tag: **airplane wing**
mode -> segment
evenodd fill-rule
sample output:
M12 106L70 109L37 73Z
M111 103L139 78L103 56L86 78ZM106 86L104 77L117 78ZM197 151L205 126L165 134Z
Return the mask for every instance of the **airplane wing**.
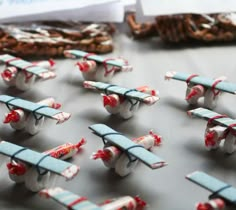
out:
M107 83L90 81L84 81L83 85L84 85L85 88L96 89L104 92L107 94L111 94L113 93L118 94L122 96L124 96L128 98L137 100L145 103L146 104L154 104L158 99L159 101L159 97L150 95L151 94L144 93L135 89L130 89L122 87L116 85L112 85Z
M236 84L231 83L222 81L218 83L217 83L214 88L217 90L223 91L226 92L233 94L236 94ZM199 84L205 86L209 88L213 87L215 81L216 80L200 76L196 76L191 79L191 83L195 84ZM182 81L186 81L192 74L185 73L179 72L167 72L165 76L166 79L174 79Z
M107 64L115 66L122 68L123 66L127 66L127 64L121 60L116 59L112 60L113 59L109 60L106 61L106 59L100 56L91 54L92 55L88 55L90 56L85 59L92 60L93 60L97 62L102 63L103 63L105 60ZM63 53L68 57L80 57L78 58L83 57L81 58L87 57L85 56L89 54L88 53L83 51L75 50L67 50Z
M9 109L9 106L14 106L12 107L20 108L33 113L36 115L41 115L52 119L57 120L57 123L62 123L70 118L71 114L64 112L61 111L44 105L42 105L32 102L18 98L6 95L0 95L0 102L5 103Z
M0 144L0 153L7 156L14 158L29 164L36 167L37 168L41 168L55 173L59 175L63 176L67 179L72 179L79 171L79 167L70 163L54 158L46 154L37 152L11 143L5 141L1 141Z
M69 209L74 210L102 210L102 208L101 208L89 201L85 198L77 195L69 191L67 191L58 187L57 188L45 189L40 192L40 196L48 198L51 198L57 202L61 204Z
M156 169L162 167L166 165L165 161L155 155L141 146L135 143L131 140L126 137L122 134L117 132L109 127L103 124L96 124L88 127L97 135L108 141L110 143L116 146L122 150L123 152L127 152L129 155L133 156L141 161L146 165L152 169Z
M186 176L187 179L212 192L214 196L218 196L234 204L236 204L236 189L230 185L223 182L205 173L200 171L196 171Z
M22 59L18 59L15 57L8 54L3 54L5 55L0 55L0 61L1 61L22 70L24 70L28 72L36 75L41 78L46 79L52 78L56 76L55 72L49 71L48 69L44 68L41 67L33 64Z
M212 122L219 125L223 126L228 127L232 125L236 124L236 120L230 118L226 116L224 116L221 118L217 118L217 116L221 116L221 115L217 113L207 109L203 108L199 108L192 110L188 111L188 115L190 116L194 116L202 118L206 120L214 119L212 121ZM232 128L235 132L236 130L236 126L232 126ZM216 117L215 119L213 118Z

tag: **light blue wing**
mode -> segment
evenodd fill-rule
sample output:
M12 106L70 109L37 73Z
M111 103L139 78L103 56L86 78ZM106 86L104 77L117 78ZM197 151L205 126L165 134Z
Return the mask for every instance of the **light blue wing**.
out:
M203 108L199 108L192 110L188 111L188 113L190 116L194 116L202 118L206 120L208 120L217 116L219 116L221 115L217 113L207 109ZM219 125L226 127L227 127L231 125L236 124L236 120L234 120L232 119L227 117L223 117L223 118L214 119L212 122ZM235 126L231 128L234 130L236 130L236 126Z
M205 173L200 171L196 171L186 176L187 179L210 191L215 195L213 196L218 196L232 203L236 204L236 189L228 184L221 181Z
M215 87L215 89L226 92L234 94L236 94L236 84L231 83L222 81L223 82L219 82ZM213 79L200 76L196 76L191 79L191 83L195 84L199 84L205 86L209 88L211 88L215 82L215 80ZM179 72L173 72L172 76L170 76L171 79L174 79L182 81L186 81L192 74L185 73ZM166 76L167 77L168 79L168 76Z
M107 94L111 94L114 93L119 95L124 96L128 98L137 100L143 102L147 104L153 104L160 99L156 96L153 96L149 94L141 92L136 89L130 89L122 87L116 85L112 85L107 83L90 81L85 81L84 83L84 87L93 88L102 91Z
M41 169L46 169L44 170L50 171L62 176L67 177L65 178L70 179L72 178L77 174L79 170L78 166L72 164L52 157L43 153L41 153L10 143L5 141L1 141L0 144L0 153L7 156L14 158L36 167L36 168Z
M31 63L27 61L20 59L14 60L13 59L17 58L8 54L3 54L5 55L0 55L0 61L7 63L12 66L14 66L19 69L24 70L28 72L36 75L40 77L41 77L42 74L48 72L49 70L38 66ZM8 61L10 60L13 60L9 62Z
M69 209L74 210L103 210L95 204L89 201L85 198L77 195L69 191L59 188L54 188L50 189L46 189L41 191L40 194L42 196L49 197L61 204Z
M59 120L57 117L59 115L65 116L65 117L64 121L62 120L64 119L60 119L61 121L59 122L64 122L65 120L69 119L67 118L68 114L70 117L70 114L66 113L56 109L43 105L18 98L6 95L0 95L0 102L5 103L8 107L11 106L18 108L20 108L38 115L41 115L52 119Z
M65 51L65 54L70 54L77 57L81 58L85 57L88 53L83 51L77 50L69 50ZM126 63L122 62L122 60L117 60L113 59L115 60L107 60L106 63L110 65L117 66L115 67L120 67L120 68L127 65ZM106 59L100 56L93 54L95 55L90 54L92 55L88 55L90 56L85 59L92 60L93 60L100 63L103 63Z
M97 135L105 139L106 140L110 143L116 146L124 152L126 152L130 155L138 159L146 165L151 168L154 169L162 167L166 165L164 160L155 155L141 146L135 143L131 140L126 137L122 134L119 133L107 126L103 124L96 124L88 127Z

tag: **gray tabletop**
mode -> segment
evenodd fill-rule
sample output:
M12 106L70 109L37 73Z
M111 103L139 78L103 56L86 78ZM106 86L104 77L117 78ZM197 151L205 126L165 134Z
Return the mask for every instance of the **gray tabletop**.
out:
M82 151L70 161L82 167L80 173L73 180L66 182L62 177L52 177L51 186L58 186L83 196L94 202L99 203L109 198L125 195L138 195L148 203L147 209L154 210L187 210L194 209L195 203L199 201L207 201L210 193L185 179L185 175L196 170L202 170L236 187L236 168L234 164L236 160L236 155L225 155L222 149L209 153L205 148L203 139L206 121L198 119L192 119L187 116L186 111L191 109L184 100L186 88L186 83L177 81L164 81L165 71L179 71L207 76L212 78L224 75L232 82L236 82L235 74L236 68L236 54L235 44L219 45L190 45L173 47L164 45L158 38L148 40L136 41L127 36L125 27L120 27L115 37L115 51L108 56L121 56L127 59L134 69L131 73L119 73L113 78L112 83L131 88L148 85L160 91L160 99L154 106L143 106L130 120L122 120L114 116L109 115L103 107L101 97L98 93L83 89L81 73L74 66L75 61L67 59L57 60L57 75L55 79L36 83L32 89L26 92L22 92L15 89L6 87L0 80L0 93L21 97L28 100L37 101L53 95L62 105L61 110L72 113L72 117L65 124L57 125L49 119L41 132L34 136L30 136L24 132L16 132L8 125L0 123L0 138L41 152L69 141L75 143L79 141L82 137L86 137L87 143ZM100 160L93 160L89 158L92 153L103 147L101 139L91 133L87 126L96 123L104 123L132 138L144 135L152 129L163 137L163 144L159 147L154 148L153 152L167 161L169 166L156 170L152 170L142 164L137 165L136 171L123 179L106 168ZM11 209L38 210L65 209L53 201L41 198L36 194L27 191L23 185L16 185L8 177L5 161L1 161L0 192L0 208L6 210ZM235 96L230 94L222 94L215 111L235 118ZM1 104L0 115L2 120L7 109Z

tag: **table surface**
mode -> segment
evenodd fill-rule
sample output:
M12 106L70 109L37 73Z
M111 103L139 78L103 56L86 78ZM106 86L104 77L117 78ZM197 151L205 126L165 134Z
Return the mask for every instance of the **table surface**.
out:
M75 60L63 59L57 60L57 78L50 80L37 82L31 90L24 92L8 87L0 80L0 93L19 97L36 102L47 97L55 97L58 102L62 103L62 110L72 113L72 117L62 125L55 125L55 122L48 120L41 132L34 136L30 136L24 132L15 131L8 125L0 123L0 138L42 152L65 142L78 142L82 137L86 138L87 142L82 151L70 161L80 166L82 171L71 181L66 181L61 177L52 177L50 185L54 187L59 186L80 195L85 196L93 202L100 203L107 199L124 195L138 195L148 203L147 209L154 210L189 210L195 208L195 202L207 200L210 193L185 179L185 175L196 170L200 170L210 174L236 187L235 168L236 155L225 155L222 148L210 152L205 149L203 139L206 121L199 119L192 119L187 116L186 111L192 108L184 100L186 88L186 83L174 80L165 81L164 76L167 71L178 71L193 73L212 78L225 75L230 82L236 82L235 73L236 67L235 50L235 43L225 44L203 45L190 44L183 46L171 46L165 45L157 38L142 40L134 40L127 35L127 30L126 26L120 26L114 39L115 43L115 51L106 57L121 56L126 58L133 67L133 71L118 73L113 79L111 83L131 88L147 85L156 89L160 92L160 99L154 106L143 106L130 120L123 120L115 116L111 116L103 107L101 97L97 92L83 89L82 84L83 79L80 72L74 66ZM147 134L151 129L163 137L163 144L159 147L154 148L153 152L168 162L169 166L156 170L151 170L143 164L138 165L135 172L124 178L119 177L103 165L102 161L89 159L92 153L103 147L102 140L89 131L88 126L97 123L104 123L131 138L137 137ZM23 185L16 185L8 177L5 161L1 161L0 172L0 208L6 210L10 209L25 210L58 210L65 209L54 201L40 198L38 194L29 192ZM215 111L235 118L235 99L233 95L225 93L221 96ZM0 111L1 121L7 109L2 105Z

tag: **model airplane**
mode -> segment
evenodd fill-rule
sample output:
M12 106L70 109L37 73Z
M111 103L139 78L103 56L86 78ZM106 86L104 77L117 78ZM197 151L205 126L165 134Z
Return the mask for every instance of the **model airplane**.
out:
M186 100L189 104L197 104L200 97L204 97L204 106L207 108L212 109L216 106L216 102L222 92L227 92L232 94L236 94L236 84L225 82L226 77L220 77L216 79L212 79L204 77L199 76L195 74L191 74L179 72L167 72L165 76L165 79L174 79L182 81L184 81L187 83Z
M99 205L97 205L89 201L86 197L82 197L75 194L69 191L59 188L54 188L50 189L45 189L40 192L40 196L47 198L51 198L64 206L68 209L73 210L119 210L123 209L128 210L142 210L146 205L147 204L138 197L136 197L126 196L115 199L110 199L106 201Z
M57 123L62 123L70 118L71 114L64 112L61 111L56 108L60 108L60 104L56 103L54 99L53 98L49 98L41 101L37 103L32 102L18 98L6 95L0 95L0 103L5 103L7 107L10 111L6 116L4 123L10 123L11 127L15 129L20 130L25 128L26 131L32 135L36 134L40 129L42 126L44 122L44 118L48 118L53 119L57 121Z
M155 142L159 142L160 140L158 136L153 136L151 140L149 139L142 142L137 143L129 139L122 134L117 132L109 127L103 124L96 124L89 127L94 133L102 138L104 142L104 149L110 150L110 157L104 158L106 166L110 168L114 168L116 173L121 176L125 176L131 173L139 161L143 162L147 166L152 169L160 168L167 165L165 161L148 151L147 148L149 149L157 143ZM96 154L100 153L95 153L92 157L94 158Z
M71 58L81 58L82 60L76 63L82 73L83 76L85 80L91 80L95 81L108 82L113 76L115 72L120 71L131 71L132 67L129 65L127 61L121 58L104 58L100 56L96 55L92 53L89 53L77 50L67 50L65 51L64 52L65 56Z
M104 165L108 167L109 168L114 168L116 171L116 173L122 176L124 176L129 172L128 170L123 167L123 163L122 158L120 159L118 159L122 156L122 151L115 146L107 146L100 150L99 150L92 155L91 158L95 160L97 159L101 159L103 161ZM142 136L138 138L132 139L132 141L138 145L139 145L143 146L146 150L150 150L151 149L155 146L159 146L161 143L161 136L158 135L150 131L148 135ZM119 164L121 164L121 167L119 167ZM129 168L129 170L132 170L132 168Z
M219 146L222 140L225 139L224 144L224 151L230 154L234 152L236 148L236 120L230 118L225 115L222 115L204 108L198 108L193 110L188 111L188 116L198 117L202 118L208 121L207 126L205 132L205 144L207 148L212 149L217 149Z
M56 150L60 150L60 148L54 149L54 154L50 151L43 153L39 153L30 149L13 144L5 141L0 141L0 153L7 156L11 157L11 162L7 164L8 169L10 177L13 181L18 182L25 182L25 186L30 190L34 192L38 191L44 188L50 176L49 171L64 177L68 180L73 178L79 171L79 167L55 158L60 158L64 157L65 158L70 157L69 153L64 152L61 157L57 154L55 154ZM69 150L72 150L71 154L75 153L81 145L75 145L71 144Z
M225 209L226 203L230 204L235 206L236 190L236 188L232 187L232 186L221 181L203 172L197 171L186 176L187 179L212 192L213 194L209 197L209 201L205 203L198 203L196 207L197 210L221 210Z
M100 82L86 81L85 80L83 84L85 88L94 89L96 89L105 93L105 96L103 93L103 104L107 111L112 114L117 114L121 116L122 118L127 119L133 116L134 112L136 112L138 109L141 102L145 104L150 105L154 104L159 98L156 91L153 90L146 86L144 86L134 89L130 89L118 86Z
M36 79L36 78L49 79L53 78L57 75L52 70L52 68L55 64L53 60L38 62L36 62L32 63L16 57L6 54L2 55L0 55L0 62L5 62L6 66L5 70L1 73L3 80L8 86L15 86L19 89L22 90L26 90L30 88L34 83Z

